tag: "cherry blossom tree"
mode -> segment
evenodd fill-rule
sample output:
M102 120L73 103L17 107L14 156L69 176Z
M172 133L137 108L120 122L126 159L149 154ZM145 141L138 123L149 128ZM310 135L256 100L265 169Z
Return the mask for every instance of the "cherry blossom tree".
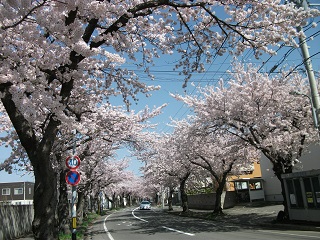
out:
M82 132L86 125L87 116L96 106L105 104L109 100L111 95L120 95L129 108L131 99L136 100L138 92L146 94L159 87L146 85L138 81L138 76L124 67L125 59L131 60L147 72L153 58L162 54L180 53L181 59L177 66L188 80L192 71L204 71L204 66L199 62L203 58L208 61L216 54L223 54L230 45L233 54L240 54L248 48L255 48L257 58L262 52L275 53L266 46L276 44L280 41L290 44L297 45L292 37L300 35L294 27L304 25L304 20L317 14L316 10L306 11L294 8L293 4L280 4L279 0L257 1L216 1L212 0L184 1L161 0L151 1L88 0L68 1L43 0L39 1L5 0L0 3L0 54L1 62L0 85L1 101L19 138L19 142L27 154L35 175L35 183L33 232L36 239L57 239L57 222L55 218L56 200L56 179L51 158L52 150L62 124L69 127L69 131L76 129Z
M306 79L297 73L291 73L288 78L289 73L284 71L281 73L272 77L262 73L258 73L258 68L250 64L246 66L244 65L235 63L233 73L230 73L230 80L226 83L221 82L219 87L210 86L200 89L200 96L176 96L176 98L182 100L194 110L198 123L203 124L212 129L220 128L239 138L246 143L251 145L261 152L269 159L273 166L273 171L281 183L284 200L285 196L283 183L281 175L285 173L291 173L294 166L310 143L316 141L317 137L317 132L313 125L310 107L310 102L305 98L298 98L290 93L298 91L307 94L308 92L308 86L306 83ZM285 211L287 213L286 201L284 201Z
M150 179L154 182L160 184L159 188L161 195L164 188L168 188L171 193L175 187L179 186L181 197L182 212L189 212L188 203L188 199L186 189L187 185L193 182L198 169L189 160L189 156L187 155L185 150L188 146L183 145L185 137L186 129L176 129L172 134L154 135L153 139L151 138L147 139L145 148L139 153L138 159L145 162L144 173L145 177ZM169 205L169 211L173 207Z
M189 124L184 121L175 122L180 134L182 131L185 140L182 145L184 149L181 149L188 158L191 163L204 169L209 174L204 174L204 176L210 175L214 182L213 186L215 194L214 214L218 214L222 213L222 208L221 197L226 184L227 178L230 175L236 175L241 174L241 169L249 167L254 162L258 160L258 155L256 150L252 146L231 134L219 128L208 128L207 123L195 124Z
M58 213L59 230L67 231L69 220L69 208L67 196L67 185L65 180L65 176L68 170L66 169L65 160L67 156L72 156L74 149L82 161L81 175L82 177L81 183L78 188L78 204L77 208L78 216L78 220L81 222L83 214L83 197L86 193L103 179L104 182L114 183L115 179L110 176L113 174L122 181L123 175L120 171L112 168L113 164L108 164L109 169L105 170L106 160L115 156L116 152L123 144L128 145L132 145L139 134L151 125L144 123L149 119L159 114L164 106L150 110L148 107L137 113L132 111L129 113L118 107L113 107L105 105L92 112L92 116L87 116L86 127L83 131L83 134L78 134L78 137L68 131L65 125L61 125L58 136L53 147L53 153L51 157L54 164L54 170L58 175L59 192ZM10 171L13 164L17 163L23 169L31 164L20 145L17 137L7 137L5 138L11 141L6 143L12 147L12 152L10 157L1 165ZM101 175L97 176L96 171L92 171L97 168L102 169ZM13 130L13 136L17 136ZM24 156L25 161L21 161ZM101 166L100 162L105 162ZM110 178L114 180L109 181Z
M257 160L257 155L254 149L241 141L225 131L219 128L213 129L208 127L206 123L196 124L193 123L193 117L190 115L189 120L175 121L173 122L175 129L173 135L174 142L170 142L168 146L176 146L176 149L169 148L169 154L174 153L179 156L177 159L185 158L186 163L183 165L189 165L191 164L205 170L201 172L197 169L193 168L194 174L198 177L192 181L201 182L210 174L217 184L217 188L213 189L216 193L214 213L222 213L221 202L221 196L226 183L226 181L228 174L238 174L241 167L245 167Z

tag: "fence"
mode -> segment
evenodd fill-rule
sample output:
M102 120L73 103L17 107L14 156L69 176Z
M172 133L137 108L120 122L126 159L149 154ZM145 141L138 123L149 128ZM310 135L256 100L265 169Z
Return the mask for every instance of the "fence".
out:
M0 217L2 224L0 224L0 240L5 240L14 239L24 235L31 232L33 216L34 211L33 210L33 205L0 205Z

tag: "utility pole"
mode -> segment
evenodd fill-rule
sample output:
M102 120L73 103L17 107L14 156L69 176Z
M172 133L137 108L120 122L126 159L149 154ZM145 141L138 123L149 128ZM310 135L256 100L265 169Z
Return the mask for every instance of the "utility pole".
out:
M320 123L320 99L317 86L317 83L315 79L314 71L312 67L312 63L310 57L306 39L304 36L299 37L301 52L302 50L303 59L306 70L308 76L310 88L312 104L315 110L315 116L318 127L318 131L320 132L320 127L318 123ZM298 7L302 7L306 10L309 8L308 3L306 0L292 0ZM301 27L297 27L298 32L303 32L303 28Z

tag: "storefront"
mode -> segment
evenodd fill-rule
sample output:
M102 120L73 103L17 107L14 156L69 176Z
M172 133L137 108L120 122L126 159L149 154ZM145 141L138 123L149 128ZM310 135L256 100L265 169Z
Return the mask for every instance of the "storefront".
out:
M289 216L291 220L300 220L320 222L320 169L314 170L298 172L287 174L283 174L282 178L284 181L286 196L289 212Z

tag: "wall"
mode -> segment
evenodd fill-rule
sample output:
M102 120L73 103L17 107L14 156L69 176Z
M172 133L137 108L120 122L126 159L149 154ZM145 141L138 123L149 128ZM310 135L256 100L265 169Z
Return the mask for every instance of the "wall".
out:
M280 182L273 172L272 165L269 159L268 159L263 155L262 154L260 161L262 175L262 179L264 180L263 186L264 186L265 195L265 199L266 201L277 202L281 202L283 201L283 197L281 193L281 186Z
M214 209L215 199L215 193L210 193L208 194L207 194L188 195L188 205L190 209L195 209L212 210ZM224 193L226 194L224 195L223 193L222 200L224 197L224 201L223 208L230 208L236 205L236 192L234 191L228 191Z
M284 201L281 193L281 187L280 182L274 174L270 160L268 159L262 154L260 161L262 176L264 181L265 197L266 201ZM320 169L320 162L319 158L320 152L320 145L312 145L309 149L305 151L301 158L299 159L300 163L296 165L296 167L293 172L305 171L315 169Z
M31 232L32 227L33 213L33 205L0 205L0 217L1 221L0 228L0 240L7 240L16 238L24 235Z

